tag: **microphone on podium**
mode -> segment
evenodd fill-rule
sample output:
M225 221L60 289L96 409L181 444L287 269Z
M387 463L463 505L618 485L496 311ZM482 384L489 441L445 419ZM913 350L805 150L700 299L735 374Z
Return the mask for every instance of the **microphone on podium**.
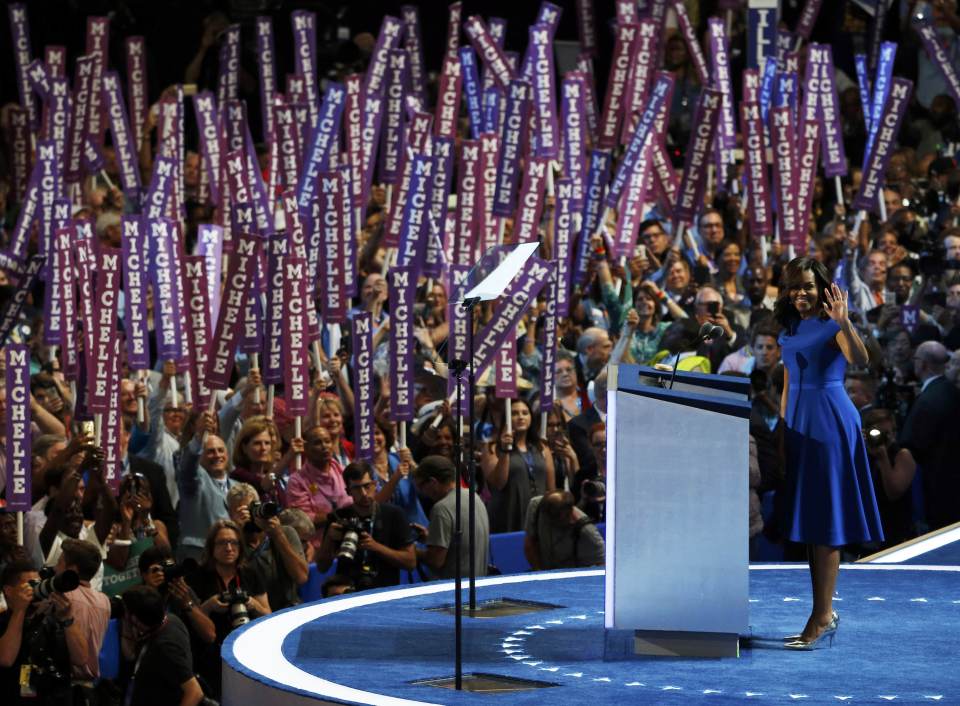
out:
M700 343L722 337L724 334L724 328L706 321L700 328L697 335L697 345L698 347ZM672 368L670 381L668 389L672 390L680 358L680 352L678 352Z

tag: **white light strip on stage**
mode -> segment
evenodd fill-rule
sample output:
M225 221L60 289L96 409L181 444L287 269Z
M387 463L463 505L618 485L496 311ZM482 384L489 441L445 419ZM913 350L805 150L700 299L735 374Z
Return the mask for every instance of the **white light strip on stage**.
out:
M393 591L353 595L348 598L322 602L289 610L253 623L232 644L233 657L244 667L262 678L318 696L380 706L424 706L432 703L387 696L348 687L314 676L290 663L282 654L282 642L295 629L319 618L351 609L404 598L449 592L453 589L453 581L427 583ZM475 582L478 587L496 586L535 581L563 580L573 574L584 577L601 576L605 571L598 570L549 572L480 578Z
M842 570L871 571L927 571L960 572L960 566L938 565L897 565L858 563L842 564L838 567ZM750 565L749 569L753 571L776 570L808 570L808 564L760 564Z
M940 548L954 542L960 541L960 526L953 529L914 543L873 560L869 564L883 564L896 563L912 559L923 554Z

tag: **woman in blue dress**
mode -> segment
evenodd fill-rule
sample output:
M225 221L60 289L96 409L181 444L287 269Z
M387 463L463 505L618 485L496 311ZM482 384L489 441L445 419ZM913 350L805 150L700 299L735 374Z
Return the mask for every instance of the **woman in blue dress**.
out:
M833 611L832 601L839 568L840 547L848 544L883 540L882 531L858 412L844 391L843 382L847 363L865 365L869 354L848 316L847 293L830 282L826 268L816 260L802 256L791 261L784 270L783 284L774 315L785 330L780 339L785 372L780 414L785 421L785 445L787 474L783 507L786 539L807 544L813 591L813 610L801 634L790 637L785 645L791 649L811 649L833 639L840 617Z

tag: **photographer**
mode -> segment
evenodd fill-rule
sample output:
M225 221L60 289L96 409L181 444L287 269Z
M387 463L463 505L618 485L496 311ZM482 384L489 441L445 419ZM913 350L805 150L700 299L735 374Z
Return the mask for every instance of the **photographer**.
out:
M260 503L256 488L246 483L237 483L228 490L226 501L230 519L242 528L248 556L247 566L257 574L262 584L267 587L269 603L272 609L277 610L299 604L298 587L308 580L309 570L299 537L293 528L282 526L279 517L280 508L276 503L268 502Z
M6 565L0 577L3 594L9 609L0 615L0 702L7 704L21 703L21 699L37 699L33 703L63 706L76 703L83 704L88 702L78 699L74 701L74 689L71 683L71 660L83 658L88 649L82 628L74 619L72 600L62 593L52 590L46 599L37 600L35 586L40 580L40 575L27 560L15 560ZM73 582L78 579L74 573Z
M863 413L862 426L868 454L876 498L884 532L884 541L881 547L895 546L915 536L913 528L911 495L909 491L916 473L916 463L910 451L897 443L897 426L893 415L888 409L876 408Z
M326 571L336 558L338 575L335 583L340 588L355 591L400 584L399 569L413 570L416 566L413 538L404 512L394 505L377 503L374 499L376 492L375 472L370 464L362 460L348 465L342 476L354 504L330 514L329 523L317 556L317 566L320 571Z
M556 490L531 499L527 512L524 545L525 555L533 570L586 567L604 564L605 547L604 540L590 518L575 506L575 499L570 491Z
M246 566L246 547L241 530L233 521L219 520L212 525L207 536L202 562L199 570L187 577L187 583L201 599L200 609L212 620L216 629L216 641L204 654L196 656L197 671L209 686L215 698L219 699L221 680L220 648L227 635L235 628L247 623L254 618L269 614L271 610L267 596L266 589L255 572Z
M125 656L135 662L132 680L125 703L131 706L166 706L178 703L182 706L195 706L203 700L204 695L193 669L190 641L184 624L174 615L166 613L163 597L151 586L136 586L123 593L124 616L122 626L122 648Z
M197 564L192 559L176 564L167 548L154 546L144 551L138 558L138 569L142 583L155 589L163 596L166 609L180 619L188 628L191 634L192 643L211 644L216 641L216 629L210 617L199 608L200 600L194 592L187 584L184 577L189 571L196 568Z

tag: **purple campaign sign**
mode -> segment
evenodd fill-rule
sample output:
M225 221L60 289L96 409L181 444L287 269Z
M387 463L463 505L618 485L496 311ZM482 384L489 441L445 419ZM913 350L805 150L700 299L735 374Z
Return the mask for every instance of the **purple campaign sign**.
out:
M536 242L539 238L538 230L543 210L546 184L548 170L552 168L548 159L544 158L532 158L527 162L522 187L520 191L518 207L514 221L513 242L518 243Z
M556 110L556 100L557 96L552 33L549 27L537 24L530 27L529 34L530 44L533 48L534 96L537 109L537 124L538 128L536 156L547 159L556 159L559 154L559 135L558 118Z
M476 336L472 369L479 379L485 369L494 362L498 351L510 332L514 331L526 310L536 299L539 293L547 283L551 273L549 266L537 256L530 256L523 269L513 280L499 301L489 322Z
M514 76L513 72L506 60L503 51L494 40L482 19L478 15L473 15L464 22L464 30L471 44L500 87L506 89L509 82Z
M871 89L867 63L867 57L863 54L855 54L855 66L862 112L864 117L865 127L868 133L871 131L870 99Z
M484 134L480 139L480 148L481 160L479 177L480 181L480 189L479 212L480 220L479 233L482 250L486 251L499 243L498 220L492 213L492 205L496 189L496 167L499 148L499 140L497 136Z
M51 244L53 235L54 221L53 217L54 203L61 194L61 173L59 168L55 143L51 140L42 140L37 143L36 160L36 169L40 171L39 182L39 197L40 253L47 256L52 250ZM44 274L45 278L49 276L48 269L52 263L48 261Z
M432 198L433 177L435 169L434 158L426 155L416 155L412 161L412 169L410 185L405 204L400 229L400 240L397 264L410 268L413 278L417 277L423 267L429 232L426 218Z
M370 461L374 458L374 387L372 313L366 311L353 315L352 338L353 366L355 374L354 411L354 438L355 458Z
M456 136L462 86L462 77L459 59L444 63L445 70L440 76L434 124L434 134L439 137L455 138Z
M749 197L749 212L751 233L756 237L773 233L769 201L764 132L759 103L743 101L741 105L741 124L743 135L747 190Z
M360 209L364 207L366 202L363 196L363 154L364 150L363 135L363 115L364 111L362 89L362 74L350 74L343 79L346 92L343 123L344 127L344 157L350 168L351 182L350 202L355 209Z
M119 249L100 247L98 257L93 322L93 348L86 352L90 386L88 402L88 410L94 413L107 413L112 405L111 393L115 382L115 368L119 351L117 344L118 297L121 274L120 262L123 255Z
M616 146L618 131L624 112L623 103L630 66L630 59L633 54L633 47L639 32L639 26L635 24L618 26L615 40L606 93L600 120L597 146L602 149L611 149Z
M585 100L584 96L586 75L575 72L567 72L562 83L561 121L563 132L563 170L565 175L573 181L579 195L582 191L584 178L585 164L584 156L586 143L586 127L584 122Z
M467 313L458 303L462 298L463 291L470 270L469 266L455 264L450 266L449 270L447 319L449 324L448 361L466 359L468 344L468 318ZM452 374L448 376L447 397L453 399L452 405L456 405L459 393L460 409L466 415L469 403L466 374L462 380L457 393L456 375Z
M494 391L495 397L503 399L512 399L518 396L516 373L517 349L517 333L514 329L508 331L500 347L496 353Z
M109 17L87 17L86 44L85 51L86 55L95 57L95 63L90 98L90 110L88 115L87 130L88 141L99 151L103 144L102 85L102 78L107 68L107 56L109 41Z
M943 77L956 105L960 107L960 78L954 63L955 59L947 55L947 51L938 36L936 30L928 20L913 25L923 41L925 50L929 59L936 64Z
M515 211L517 190L520 174L520 158L523 152L525 132L530 105L531 86L526 82L518 79L510 82L506 95L506 106L497 174L497 185L492 212L496 215L508 217Z
M133 141L121 92L119 76L116 71L109 71L104 74L102 83L106 110L109 118L113 144L117 153L117 158L124 195L135 207L139 206L141 187L138 159L138 151Z
M787 107L778 107L770 111L770 127L774 172L777 189L776 194L779 211L779 234L781 243L798 246L800 237L797 191L797 148L795 138L795 127L791 110Z
M340 129L345 99L345 87L339 83L329 83L312 137L310 147L305 156L298 193L298 202L302 213L306 212L311 201L319 196L316 191L318 179L321 172L329 171L330 157Z
M442 64L442 73L447 73L449 64L458 60L459 38L462 13L462 4L459 0L448 6L448 18L445 42L444 58Z
M25 109L14 106L9 109L10 123L10 145L12 154L13 190L15 201L19 203L23 201L27 190L27 184L29 171L30 145L29 115Z
M155 219L149 218L145 221L149 246L149 261L150 278L154 293L155 327L157 339L158 356L165 360L180 360L183 350L180 323L180 305L181 299L179 271L175 271L176 226L173 221L161 218Z
M736 125L733 106L734 100L731 82L728 49L728 39L726 33L724 21L718 18L708 19L710 39L710 50L713 72L713 83L723 96L716 143L722 148L723 164L730 164L734 161L732 150L736 147L737 139Z
M879 59L877 65L876 77L873 86L873 92L870 110L871 119L864 156L864 168L866 168L866 160L871 151L879 126L879 121L890 90L894 63L897 47L896 43L884 42L880 48Z
M391 269L389 273L389 302L392 334L389 339L390 379L391 396L390 417L392 421L412 421L415 417L414 394L414 357L413 353L414 339L413 331L416 282L416 275L410 268L401 265Z
M20 105L26 109L31 126L35 127L39 126L39 116L27 74L27 68L31 62L30 30L27 14L27 7L25 3L11 3L8 8L11 36L15 62Z
M662 71L658 76L656 82L647 99L646 107L621 162L615 177L611 182L605 203L607 208L615 208L626 185L633 175L647 139L661 110L672 94L674 83L671 75Z
M471 138L475 140L479 138L483 127L483 118L481 102L481 88L477 69L475 52L472 47L460 47L459 54L459 61L463 86L463 94L465 98L469 120Z
M4 342L18 321L25 302L33 287L40 272L43 267L45 259L43 255L33 255L28 259L26 267L17 286L17 290L7 303L7 307L0 318L0 345Z
M60 290L57 296L62 304L63 324L60 348L62 366L66 379L75 380L79 369L79 354L77 346L77 323L76 278L73 260L73 229L69 224L65 227L58 228L55 233L56 254L58 258Z
M291 13L291 25L293 36L296 73L303 77L304 84L311 125L316 126L318 117L317 108L319 101L319 82L316 72L317 61L316 38L316 14L310 11L302 10L296 10Z
M145 50L145 39L141 36L133 36L125 38L128 112L131 122L133 141L137 152L143 140L143 126L145 122L148 106L147 77Z
M144 214L146 218L153 219L163 218L166 214L174 180L174 160L166 157L158 157L154 162L154 169L152 179L144 200Z
M402 172L405 144L405 133L403 123L403 103L409 89L409 66L406 52L401 49L388 51L388 65L385 95L385 114L381 136L382 145L379 154L379 179L381 183L395 185Z
M871 210L877 207L887 165L892 154L894 142L906 111L913 88L913 82L900 78L894 78L883 110L875 126L876 137L873 143L873 148L866 160L866 165L859 190L853 202L853 208L858 209Z
M552 409L554 405L555 368L558 343L558 313L557 308L560 283L557 261L553 260L546 263L550 271L547 287L546 308L542 328L544 337L543 344L543 357L541 367L540 394L539 402L541 412L546 412Z
M454 140L446 137L433 137L433 155L435 170L431 193L430 218L444 238L450 237L454 233L445 231L444 227L448 211L448 200L453 181L454 151ZM439 253L436 254L436 268L433 264L433 250L434 238L431 227L428 231L429 237L428 242L427 259L424 269L424 274L429 277L436 277L440 274L436 269L442 264L439 260Z
M86 138L86 129L90 107L91 91L96 61L95 57L89 56L81 56L76 59L73 86L72 110L71 127L67 144L64 166L64 177L68 183L74 183L80 180L83 151Z
M401 9L401 17L404 27L404 46L409 55L410 61L411 85L413 94L420 98L422 104L426 105L427 101L426 84L426 73L420 27L419 8L413 5L403 5Z
M196 121L200 135L199 143L212 199L216 202L220 200L219 182L221 169L222 141L217 113L212 94L207 90L196 95L194 99L194 106Z
M343 220L346 211L343 209L344 189L340 172L321 174L320 179L321 184L319 201L322 242L318 288L323 293L322 302L322 317L325 323L336 323L341 324L346 322L349 300L345 288Z
M241 28L238 23L227 27L221 35L221 44L219 58L217 90L217 104L222 107L228 101L237 100L238 94L240 59L240 50Z
M804 39L809 39L819 13L821 6L823 0L806 0L795 30L795 34Z
M580 202L576 198L576 188L570 178L558 179L556 184L557 196L557 214L554 220L553 239L554 254L557 261L557 270L560 284L557 290L557 316L563 317L568 315L570 310L570 284L573 261L573 247L576 236L576 222L579 218Z
M458 265L470 266L474 265L474 255L481 217L480 212L482 201L478 196L480 183L480 142L476 140L463 140L461 144L461 151L458 172L457 199L457 235L454 260Z
M224 390L228 387L234 363L234 355L238 342L247 292L252 287L261 245L261 238L244 232L239 238L235 252L228 256L227 276L225 281L222 302L214 334L208 352L208 365L206 370L205 383L212 390Z
M309 369L308 311L312 304L308 296L307 275L307 263L305 259L287 256L279 258L284 280L282 353L286 408L292 416L306 416L309 411L310 384Z
M5 437L6 510L25 512L32 508L31 485L32 441L30 401L30 354L27 344L9 344L4 349L6 404Z
M632 256L639 231L639 226L642 221L644 205L652 186L653 171L652 166L652 146L649 139L618 206L619 219L617 219L613 254L615 258Z
M715 89L706 88L700 94L693 122L693 129L687 146L682 180L673 212L673 221L678 224L692 224L701 207L706 181L706 175L708 160L711 153L716 133L718 119L722 104L722 94Z
M705 58L694 28L682 0L672 0L672 7L676 15L681 34L686 44L689 55L701 85L707 85L709 81L709 75Z
M604 191L610 176L610 166L612 162L612 154L606 150L592 150L589 170L586 184L580 231L575 264L573 272L574 278L574 285L584 283L587 273L588 256L587 252L591 236L596 232L601 223Z
M590 56L596 55L597 51L597 45L595 17L593 7L593 0L576 0L576 11L578 35L581 52Z
M839 105L835 79L832 50L829 45L811 44L808 51L807 74L805 81L805 89L808 93L812 92L816 95L817 118L820 123L821 145L821 155L825 177L832 177L846 174L847 167L840 120Z
M146 370L150 368L149 334L146 303L148 282L147 275L147 241L143 223L139 216L127 214L121 217L121 232L124 301L124 325L128 366L134 370Z
M656 68L655 53L657 46L657 24L653 19L644 18L637 21L638 31L636 38L625 102L626 111L622 125L620 142L626 145L630 140L642 113Z
M255 21L256 47L259 71L259 80L261 107L262 137L263 142L269 142L274 133L273 114L272 109L276 92L276 72L272 18L268 16L258 16Z
M208 364L209 346L211 335L211 322L208 296L209 286L207 278L205 257L199 255L184 257L182 283L187 313L187 325L186 333L190 348L190 380L194 407L200 409L207 408L212 391L206 386L205 373Z
M483 91L482 98L483 132L498 134L501 132L502 92L496 85L492 85Z
M291 247L287 234L280 232L271 235L267 241L267 298L264 329L265 335L264 357L261 370L264 383L276 385L283 382L283 333L284 299L286 295L286 284L284 262L289 255L305 262L306 258L297 256ZM303 279L309 280L309 267Z
M399 46L401 36L402 22L397 18L386 14L382 21L376 44L373 51L366 75L365 88L366 93L373 96L382 97L385 89L385 78L387 70L388 56L389 51Z

